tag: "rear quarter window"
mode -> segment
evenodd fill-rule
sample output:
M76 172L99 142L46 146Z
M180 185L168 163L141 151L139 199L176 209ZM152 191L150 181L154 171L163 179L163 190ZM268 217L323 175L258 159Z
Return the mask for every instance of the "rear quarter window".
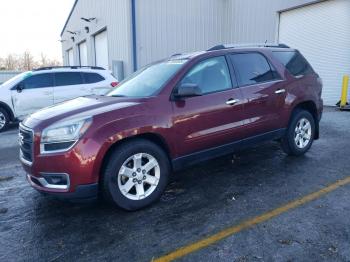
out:
M83 73L84 81L84 82L88 84L100 82L105 80L105 78L100 75L96 73Z
M314 73L313 69L303 56L297 51L273 51L273 54L276 59L280 61L293 76L299 76L306 75Z

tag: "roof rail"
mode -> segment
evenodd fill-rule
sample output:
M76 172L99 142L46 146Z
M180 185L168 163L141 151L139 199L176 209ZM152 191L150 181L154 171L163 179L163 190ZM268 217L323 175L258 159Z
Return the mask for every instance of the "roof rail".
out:
M281 43L282 44L266 43L257 43L253 44L220 44L212 47L205 51L212 51L234 48L253 47L266 47L285 48L289 48L289 46L285 44Z
M47 67L42 67L34 69L33 71L49 70L56 69L62 69L66 68L75 69L85 68L99 70L106 70L102 67L94 66L51 66Z

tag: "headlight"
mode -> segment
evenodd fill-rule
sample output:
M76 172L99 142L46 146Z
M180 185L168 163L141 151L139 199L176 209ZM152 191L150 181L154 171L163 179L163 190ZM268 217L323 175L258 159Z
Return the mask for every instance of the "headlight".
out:
M72 119L56 123L44 129L42 133L41 140L41 153L52 152L56 152L60 151L60 152L68 150L74 143L78 141L83 134L87 131L92 122L92 117L87 118Z

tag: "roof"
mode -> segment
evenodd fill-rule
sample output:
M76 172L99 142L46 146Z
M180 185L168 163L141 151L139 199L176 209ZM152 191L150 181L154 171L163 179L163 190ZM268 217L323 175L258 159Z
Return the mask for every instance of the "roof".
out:
M66 21L60 35L62 37L63 34L65 30L69 20L77 4L78 0L75 0L74 4L73 5Z

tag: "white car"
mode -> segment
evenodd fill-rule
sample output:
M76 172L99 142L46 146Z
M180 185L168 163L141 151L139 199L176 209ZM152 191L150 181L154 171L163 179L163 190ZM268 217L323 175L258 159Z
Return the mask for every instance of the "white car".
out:
M99 67L88 67L70 66L68 67L49 67L41 68L19 74L4 83L0 87L0 132L6 128L9 122L19 120L23 120L24 117L42 108L46 107L71 99L82 96L95 94L96 95L102 95L106 93L116 86L118 82L109 71Z

